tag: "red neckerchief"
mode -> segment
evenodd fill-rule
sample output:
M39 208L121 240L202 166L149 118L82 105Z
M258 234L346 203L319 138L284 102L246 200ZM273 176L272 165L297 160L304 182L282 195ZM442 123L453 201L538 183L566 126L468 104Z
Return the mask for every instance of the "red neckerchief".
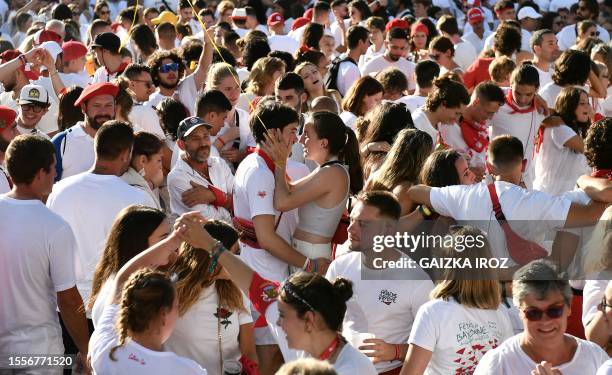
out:
M592 177L601 178L607 178L607 179L612 181L612 169L598 169L594 168L591 175Z
M337 348L339 345L340 341L337 335L334 339L318 358L319 360L324 361L322 360L327 360Z
M273 160L262 150L258 147L254 148L250 147L247 149L247 153L253 152L260 156L265 162L267 166L273 174L274 176L275 170L275 164ZM285 171L285 178L287 182L290 182L291 180L288 174Z
M532 102L528 108L522 109L518 108L518 107L515 103L513 97L512 89L511 88L506 96L506 104L511 107L513 111L509 113L511 114L520 113L520 114L529 113L535 110L536 110L535 100L532 100Z
M118 75L122 73L126 69L128 65L126 62L122 62L119 66L115 72L110 72L109 69L105 66L106 71L109 76L112 74L116 74Z
M477 153L481 153L483 151L488 147L489 141L487 130L485 123L479 123L471 122L462 117L460 125L462 135L465 142L469 148L473 150Z

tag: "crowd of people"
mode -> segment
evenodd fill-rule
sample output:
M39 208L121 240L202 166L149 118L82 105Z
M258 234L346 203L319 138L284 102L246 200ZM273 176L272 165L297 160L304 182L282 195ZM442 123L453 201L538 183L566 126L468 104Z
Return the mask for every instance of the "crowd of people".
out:
M612 72L612 2L606 0L159 0L0 0L0 281L0 374L291 374L388 375L457 374L612 375L612 86L608 75ZM67 356L64 365L33 362L39 356Z

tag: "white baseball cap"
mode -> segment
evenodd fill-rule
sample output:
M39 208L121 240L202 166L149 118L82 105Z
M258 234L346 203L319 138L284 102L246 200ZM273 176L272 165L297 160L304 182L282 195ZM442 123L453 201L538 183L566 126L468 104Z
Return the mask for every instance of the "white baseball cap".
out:
M48 51L51 55L55 63L56 59L57 61L57 56L64 51L62 50L61 46L56 42L52 41L46 41L42 43L41 42L40 47Z
M19 105L25 104L29 104L48 105L49 101L47 90L42 86L33 84L29 84L24 86L21 90L18 102Z
M527 18L538 19L543 17L540 13L536 12L535 9L529 6L527 6L520 9L517 16L518 20L523 20L521 19Z

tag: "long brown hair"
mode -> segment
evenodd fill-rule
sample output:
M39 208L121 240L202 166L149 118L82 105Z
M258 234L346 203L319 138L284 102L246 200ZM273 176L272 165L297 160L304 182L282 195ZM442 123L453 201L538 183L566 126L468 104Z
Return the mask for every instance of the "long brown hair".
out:
M120 268L135 256L149 247L148 239L150 236L163 221L166 217L162 211L152 208L140 205L132 205L120 211L113 224L106 242L102 257L98 263L94 274L92 290L89 300L87 304L87 309L91 310L98 295L103 285L106 281L120 270Z
M383 92L383 86L375 78L368 76L364 76L357 80L349 89L343 101L342 106L343 110L350 112L358 116L364 116L363 102L365 97L374 95Z
M578 122L576 114L576 110L580 102L580 98L582 94L586 95L588 101L588 93L583 89L575 87L566 87L561 90L555 102L555 113L562 118L565 124L577 133L580 137L584 139L589 126L589 122Z
M209 253L204 250L194 247L184 242L180 249L178 259L170 268L169 273L176 273L178 277L176 285L179 302L179 315L184 315L196 302L204 289L214 285L219 297L219 305L231 311L241 310L246 312L241 292L232 280L216 280L222 269L219 265L214 269L212 273L208 272L211 260ZM230 225L218 220L210 220L203 226L212 237L220 241L226 249L230 249L238 241L238 234Z

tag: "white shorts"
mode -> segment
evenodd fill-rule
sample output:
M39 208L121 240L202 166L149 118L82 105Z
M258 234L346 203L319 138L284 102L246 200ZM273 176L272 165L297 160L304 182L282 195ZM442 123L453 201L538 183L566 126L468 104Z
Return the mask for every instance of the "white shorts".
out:
M292 239L292 246L300 253L310 259L323 258L331 259L332 249L332 243L322 244L315 244L300 240L296 239ZM291 266L290 269L291 273L294 273L302 269L298 267Z

